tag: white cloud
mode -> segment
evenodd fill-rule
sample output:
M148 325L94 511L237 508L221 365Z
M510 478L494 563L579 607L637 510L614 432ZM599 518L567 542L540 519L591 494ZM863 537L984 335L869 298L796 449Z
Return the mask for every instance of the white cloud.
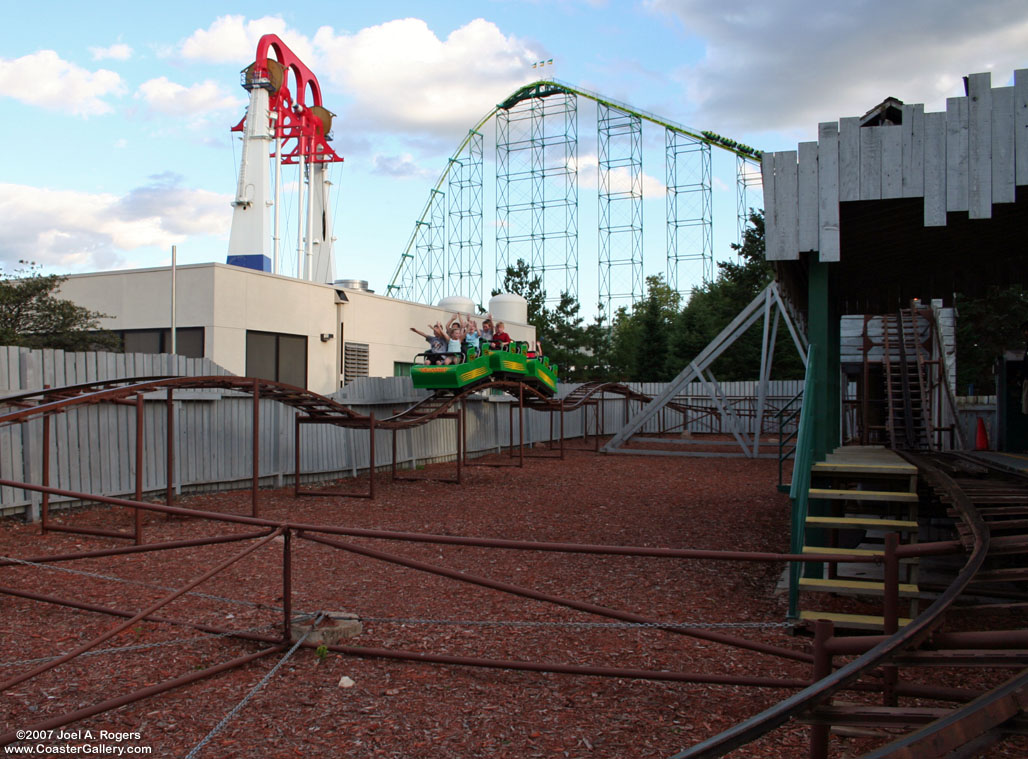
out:
M530 64L544 56L544 52L515 37L505 36L495 24L479 18L451 32L443 41L420 19L406 18L366 28L354 34L338 34L330 27L323 27L315 34L314 44L320 55L319 70L325 73L329 81L354 99L347 109L347 123L361 122L386 131L424 131L450 136L468 128L517 87L534 79Z
M237 63L243 66L253 61L260 36L267 34L275 34L302 60L310 67L315 56L309 41L304 35L290 29L281 17L268 16L248 21L241 15L226 15L218 18L206 29L197 30L179 46L179 51L185 59L216 63Z
M0 95L5 95L31 105L83 116L105 114L112 110L111 106L102 99L106 96L122 94L125 90L122 78L116 73L102 68L92 72L62 59L53 50L42 50L16 59L0 59Z
M431 177L431 172L420 167L410 153L405 153L401 155L388 155L376 154L373 159L373 169L374 173L397 178L416 178L425 179Z
M312 39L289 28L284 19L272 15L249 21L242 15L222 15L207 28L195 31L176 48L183 59L244 65L253 60L259 38L268 33L276 34L314 72L323 88L330 87L348 97L345 105L330 95L324 98L326 107L342 114L348 129L356 126L394 132L417 132L451 137L466 129L519 86L539 77L539 72L532 72L531 63L547 57L546 52L514 36L505 36L496 25L483 19L472 20L442 39L422 20L414 18L398 19L348 34L324 25Z
M91 47L89 48L94 60L102 60L106 59L121 60L128 60L132 57L133 51L129 45L122 43L118 43L105 47Z
M1012 69L1024 65L1024 43L1028 36L1028 15L1022 0L912 0L908 2L869 0L858 3L825 3L814 0L783 0L774 4L747 0L712 5L698 0L649 0L650 8L677 16L686 34L700 38L706 46L704 58L676 73L695 109L693 121L713 130L800 130L809 135L819 122L860 115L889 95L911 103L925 103L929 110L943 110L945 97L962 94L961 77L971 72L994 71L994 85L1006 84Z
M230 196L180 187L174 175L154 177L152 184L135 189L123 197L107 193L89 193L0 183L0 215L5 221L5 235L0 241L0 264L9 269L17 268L17 261L23 259L66 270L84 270L119 266L126 252L146 247L168 248L172 244L181 244L187 237L197 235L225 235L230 223Z
M580 189L599 189L599 173L598 158L596 154L580 154L578 161L578 180ZM619 193L632 191L632 176L628 167L613 167L609 172L608 187L609 191ZM644 198L664 197L666 191L666 187L663 181L643 171L641 177L641 190Z
M196 116L221 110L238 109L246 104L242 99L233 96L226 91L215 81L209 80L187 87L169 80L165 76L147 81L141 84L135 97L143 100L152 111L157 113L184 116Z

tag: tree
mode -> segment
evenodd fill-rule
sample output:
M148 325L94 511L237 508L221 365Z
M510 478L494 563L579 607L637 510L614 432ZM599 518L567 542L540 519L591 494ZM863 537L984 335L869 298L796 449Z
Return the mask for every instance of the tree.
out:
M973 385L975 395L992 394L996 391L994 371L995 363L1005 350L1016 349L1023 344L1019 325L1028 319L1028 292L1019 283L1005 288L995 287L983 298L970 298L958 293L955 302L958 312L956 331L957 347L957 393Z
M540 276L533 273L528 263L519 258L515 265L506 267L502 288L492 290L491 295L495 296L503 292L517 294L525 298L528 304L527 315L528 322L537 328L537 334L544 320L546 295Z
M101 329L99 320L106 315L88 310L69 301L56 297L55 292L66 278L56 275L43 275L35 263L20 261L27 269L17 269L14 275L0 271L0 345L21 346L31 348L51 348L71 351L115 349L120 345L118 336Z
M547 293L543 287L541 277L533 273L527 262L520 258L515 265L506 267L502 291L518 294L525 298L528 304L527 313L528 322L536 328L537 340L542 343L546 355L558 365L562 379L577 380L584 378L590 361L585 350L586 332L582 327L583 319L579 314L580 304L569 292L561 292L559 302L552 308L546 306ZM502 290L493 290L492 295L498 295Z
M634 381L665 381L674 377L677 371L669 372L667 360L672 326L678 316L681 301L680 295L667 284L662 274L646 277L647 291L645 298L634 304L630 312L626 307L619 308L615 315L612 329L610 362L615 373Z
M719 273L716 279L696 289L674 325L669 354L669 367L675 374L709 344L720 331L774 279L773 267L765 260L764 216L762 212L750 211L750 222L741 244L731 244L739 258L738 262L718 262ZM727 381L756 379L759 371L762 342L759 321L710 367L716 377ZM803 378L802 364L789 340L778 339L772 365L774 376L782 378ZM779 338L784 333L780 327Z

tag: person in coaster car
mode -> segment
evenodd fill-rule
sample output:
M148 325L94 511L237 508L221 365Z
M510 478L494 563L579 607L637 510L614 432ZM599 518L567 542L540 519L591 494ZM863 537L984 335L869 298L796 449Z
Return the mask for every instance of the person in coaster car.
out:
M511 342L511 337L505 331L505 323L501 321L495 323L495 330L493 333L491 344L494 349L501 350L506 350Z
M448 339L440 322L438 322L433 325L429 325L433 334L427 334L414 327L409 328L412 331L421 336L429 343L429 349L426 356L426 363L436 365L445 363L445 354L447 350L447 345Z

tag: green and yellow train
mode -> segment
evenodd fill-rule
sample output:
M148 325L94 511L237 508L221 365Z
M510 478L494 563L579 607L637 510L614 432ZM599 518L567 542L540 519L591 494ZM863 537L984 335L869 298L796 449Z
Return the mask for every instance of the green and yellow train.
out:
M528 350L528 343L510 343L507 349L484 348L480 351L467 354L443 354L423 353L418 355L411 370L411 377L415 388L460 392L492 380L520 381L532 386L545 395L552 396L557 392L557 365L550 363L549 358ZM447 365L429 363L447 356L459 362Z

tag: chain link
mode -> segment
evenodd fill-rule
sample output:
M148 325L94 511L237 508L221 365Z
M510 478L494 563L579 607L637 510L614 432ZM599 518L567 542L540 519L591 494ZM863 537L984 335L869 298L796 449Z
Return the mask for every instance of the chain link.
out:
M168 646L182 645L193 642L215 640L240 634L255 633L276 628L279 623L275 623L243 630L226 632L172 640L153 643L101 649L86 651L79 655L83 657L130 652ZM45 663L60 658L60 654L46 657L10 662L0 662L0 668Z
M789 622L711 622L689 621L660 623L648 622L644 623L622 622L571 622L496 620L455 620L424 618L361 617L358 621L397 624L415 624L465 626L529 627L558 628L611 629L696 629L700 628L761 629L790 628L794 625Z
M169 592L178 590L175 588L134 580L65 567L57 566L47 563L32 562L12 557L0 556L0 561L35 567L43 569L116 582ZM256 608L282 612L282 607L244 600L228 598L190 590L186 595Z
M303 635L263 678L249 692L239 703L225 715L222 719L187 755L185 759L193 759L214 736L223 729L226 724L238 714L246 704L276 673L281 667L306 640L309 635L313 632L326 613L320 611L316 616L310 628Z

